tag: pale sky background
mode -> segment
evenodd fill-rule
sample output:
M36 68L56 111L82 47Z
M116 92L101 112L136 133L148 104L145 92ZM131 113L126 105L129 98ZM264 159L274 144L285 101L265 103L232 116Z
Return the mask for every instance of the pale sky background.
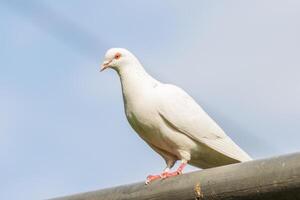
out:
M123 111L123 105L119 80L116 73L108 70L104 73L99 73L99 66L107 49L113 47L123 47L129 49L138 57L150 74L162 81L175 84L183 88L194 97L237 143L256 159L299 151L300 131L300 0L276 0L180 1L162 0L141 1L137 0L125 1L92 1L0 0L0 6L0 171L0 199L13 200L42 199L92 190L145 180L148 174L160 172L165 166L164 161L141 140L128 124Z

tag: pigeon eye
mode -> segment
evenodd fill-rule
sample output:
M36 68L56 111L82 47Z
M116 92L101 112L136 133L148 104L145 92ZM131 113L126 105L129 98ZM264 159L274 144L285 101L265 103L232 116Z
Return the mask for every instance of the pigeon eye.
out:
M116 53L114 57L115 59L119 59L121 56L121 54L120 53Z

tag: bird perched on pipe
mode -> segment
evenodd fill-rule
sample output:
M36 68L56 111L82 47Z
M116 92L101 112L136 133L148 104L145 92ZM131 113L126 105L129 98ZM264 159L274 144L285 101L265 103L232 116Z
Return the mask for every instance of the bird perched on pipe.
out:
M163 83L155 79L147 73L142 65L139 61L132 53L125 49L121 48L113 48L108 50L105 56L101 71L110 68L115 70L120 77L126 117L131 126L146 143L155 151L163 157L166 163L166 167L160 175L150 175L147 177L146 184L154 180L174 176L181 174L186 164L189 164L203 169L251 160L251 157L229 138L221 128L217 124L196 102L196 101L183 90L175 85ZM179 159L181 163L176 171L172 172L170 170Z

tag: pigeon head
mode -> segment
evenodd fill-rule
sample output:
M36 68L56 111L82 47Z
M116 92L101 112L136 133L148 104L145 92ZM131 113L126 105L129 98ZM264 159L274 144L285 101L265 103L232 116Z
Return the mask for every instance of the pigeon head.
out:
M134 64L137 62L138 62L136 58L132 53L127 50L123 48L112 48L108 50L105 55L101 70L99 71L102 71L108 68L111 68L119 72L120 71L127 67L130 65Z

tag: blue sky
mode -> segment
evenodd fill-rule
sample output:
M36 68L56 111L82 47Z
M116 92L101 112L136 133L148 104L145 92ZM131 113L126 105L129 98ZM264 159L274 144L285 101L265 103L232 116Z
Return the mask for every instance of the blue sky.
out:
M276 0L222 1L123 1L119 0L107 1L41 1L1 0L0 5L0 45L0 199L42 199L103 188L138 181L143 181L148 174L160 172L164 168L165 162L143 142L131 128L125 118L119 80L114 71L98 72L106 49L113 47L124 47L135 53L150 74L163 82L173 83L183 88L194 97L237 143L256 159L276 155L299 151L300 111L300 83L299 76L300 56L300 3L296 0L280 1ZM191 167L187 171L196 169Z

